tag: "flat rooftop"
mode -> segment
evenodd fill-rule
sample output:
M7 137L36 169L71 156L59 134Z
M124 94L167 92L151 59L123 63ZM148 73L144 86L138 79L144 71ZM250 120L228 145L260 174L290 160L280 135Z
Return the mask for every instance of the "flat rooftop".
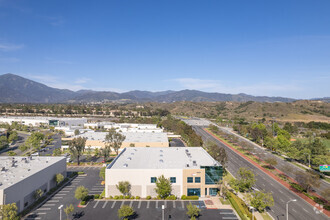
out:
M184 147L158 148L141 147L137 148L125 148L120 154L107 168L110 169L197 169L201 166L220 166L220 164L216 161L201 147Z
M37 117L21 116L1 116L0 119L11 119L28 120L83 120L87 118L66 118L50 117Z
M162 133L160 132L156 133L148 132L145 133L141 132L119 132L122 134L126 137L124 141L124 142L133 143L147 143L162 142L160 143L168 142L168 138L166 133ZM109 132L88 132L78 135L78 136L86 138L89 140L92 140L105 141L105 138L108 133Z
M28 177L35 174L44 169L66 158L64 157L20 157L0 156L0 189L4 189L23 180Z

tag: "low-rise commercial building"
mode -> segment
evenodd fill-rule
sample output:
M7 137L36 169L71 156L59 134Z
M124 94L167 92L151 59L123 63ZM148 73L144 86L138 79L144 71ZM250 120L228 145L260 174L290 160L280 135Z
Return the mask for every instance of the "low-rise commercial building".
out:
M87 118L66 118L46 117L0 117L0 123L5 123L12 124L13 122L17 122L25 125L34 126L44 125L57 126L82 126L87 122Z
M172 186L172 194L179 197L183 195L195 195L203 197L208 196L212 196L217 194L217 183L222 177L223 170L221 165L216 161L201 147L175 147L171 148L125 148L115 160L107 166L105 178L105 197L121 195L116 186L121 181L129 181L131 185L131 195L136 196L145 197L149 196L153 197L157 195L155 191L157 177L163 175L171 180Z
M0 157L0 205L14 203L16 203L19 213L35 201L35 192L40 189L45 193L57 185L54 179L56 174L60 173L66 178L66 157Z

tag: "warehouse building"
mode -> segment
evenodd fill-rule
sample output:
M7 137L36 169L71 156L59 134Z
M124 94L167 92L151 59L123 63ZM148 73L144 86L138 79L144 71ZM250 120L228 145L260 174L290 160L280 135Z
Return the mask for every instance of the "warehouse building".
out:
M36 190L41 189L45 193L49 191L49 190L57 185L53 177L60 172L66 178L66 159L63 157L0 157L0 205L14 203L16 203L19 213L35 201L35 197L34 197Z
M48 125L53 126L83 126L85 122L86 124L88 119L84 118L65 118L45 117L0 117L0 123L6 123L11 124L14 122L18 122L18 123L30 126Z
M155 133L145 132L147 133L139 132L119 132L126 137L122 144L122 149L126 147L169 147L169 143L168 138L166 133ZM97 132L91 131L93 132L86 132L75 137L81 137L86 138L86 146L91 146L91 148L104 148L105 144L105 139L108 132ZM72 140L74 137L71 138L63 138L63 140Z
M202 197L209 196L213 196L217 194L217 183L222 177L223 170L221 165L216 161L201 147L184 147L174 148L125 148L113 162L107 166L106 170L105 185L105 193L106 197L112 196L121 195L115 186L121 181L129 181L131 185L131 195L136 196L145 197L150 196L154 197L157 196L155 190L157 177L163 175L171 180L172 186L172 194L180 197L183 195L196 195Z

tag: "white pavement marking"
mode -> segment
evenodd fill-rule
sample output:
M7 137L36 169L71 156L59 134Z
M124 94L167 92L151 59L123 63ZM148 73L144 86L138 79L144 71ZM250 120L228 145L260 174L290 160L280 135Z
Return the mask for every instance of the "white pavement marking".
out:
M176 208L176 205L174 200L173 203L173 208Z
M66 193L71 192L67 190L63 190L59 192L65 192Z
M98 206L99 201L97 201L93 208L96 208L97 204Z
M57 204L45 204L42 206L55 206Z
M237 220L237 217L222 217L222 219L236 219Z
M297 213L298 212L294 209L291 210Z
M116 203L116 202L115 200L111 207L111 209L114 208L114 207Z
M181 201L182 205L182 208L184 208L184 203L185 202Z
M165 199L164 206L166 209L167 207L167 201Z
M284 202L284 200L282 199L280 199L283 204Z
M40 215L44 215L48 213L39 213L39 212L35 214Z
M55 197L50 200L48 202L55 202L56 203L56 202L59 202L59 200L56 200L57 198L63 198L63 197L58 197L55 199ZM55 199L55 200L54 199Z
M303 209L305 212L309 212L304 208Z
M37 209L41 211L42 210L51 210L51 208L41 208Z
M123 206L125 201L122 201L121 206L120 204L120 208Z
M133 201L132 199L129 206L132 207Z
M138 209L140 209L141 205L141 199L138 204Z
M284 193L280 190L278 190L279 192L283 194Z
M156 208L158 208L158 201L156 201Z
M102 208L105 208L106 204L107 206L108 201L107 201L103 204Z
M149 208L150 201L148 201L147 204L147 208Z
M64 196L68 194L57 193L59 194L56 194L56 196Z

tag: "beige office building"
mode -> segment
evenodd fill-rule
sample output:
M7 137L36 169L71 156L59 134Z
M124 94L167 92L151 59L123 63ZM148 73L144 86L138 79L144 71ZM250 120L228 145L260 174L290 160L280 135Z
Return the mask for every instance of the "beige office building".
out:
M213 196L217 194L217 183L222 177L222 166L216 161L201 147L173 147L169 148L125 148L115 160L106 167L105 190L106 197L118 195L122 195L115 186L121 181L129 181L131 185L131 195L136 196L145 197L150 196L154 197L157 196L155 189L157 177L163 175L171 180L172 186L172 194L180 197L183 195L196 195L202 197L209 196Z

